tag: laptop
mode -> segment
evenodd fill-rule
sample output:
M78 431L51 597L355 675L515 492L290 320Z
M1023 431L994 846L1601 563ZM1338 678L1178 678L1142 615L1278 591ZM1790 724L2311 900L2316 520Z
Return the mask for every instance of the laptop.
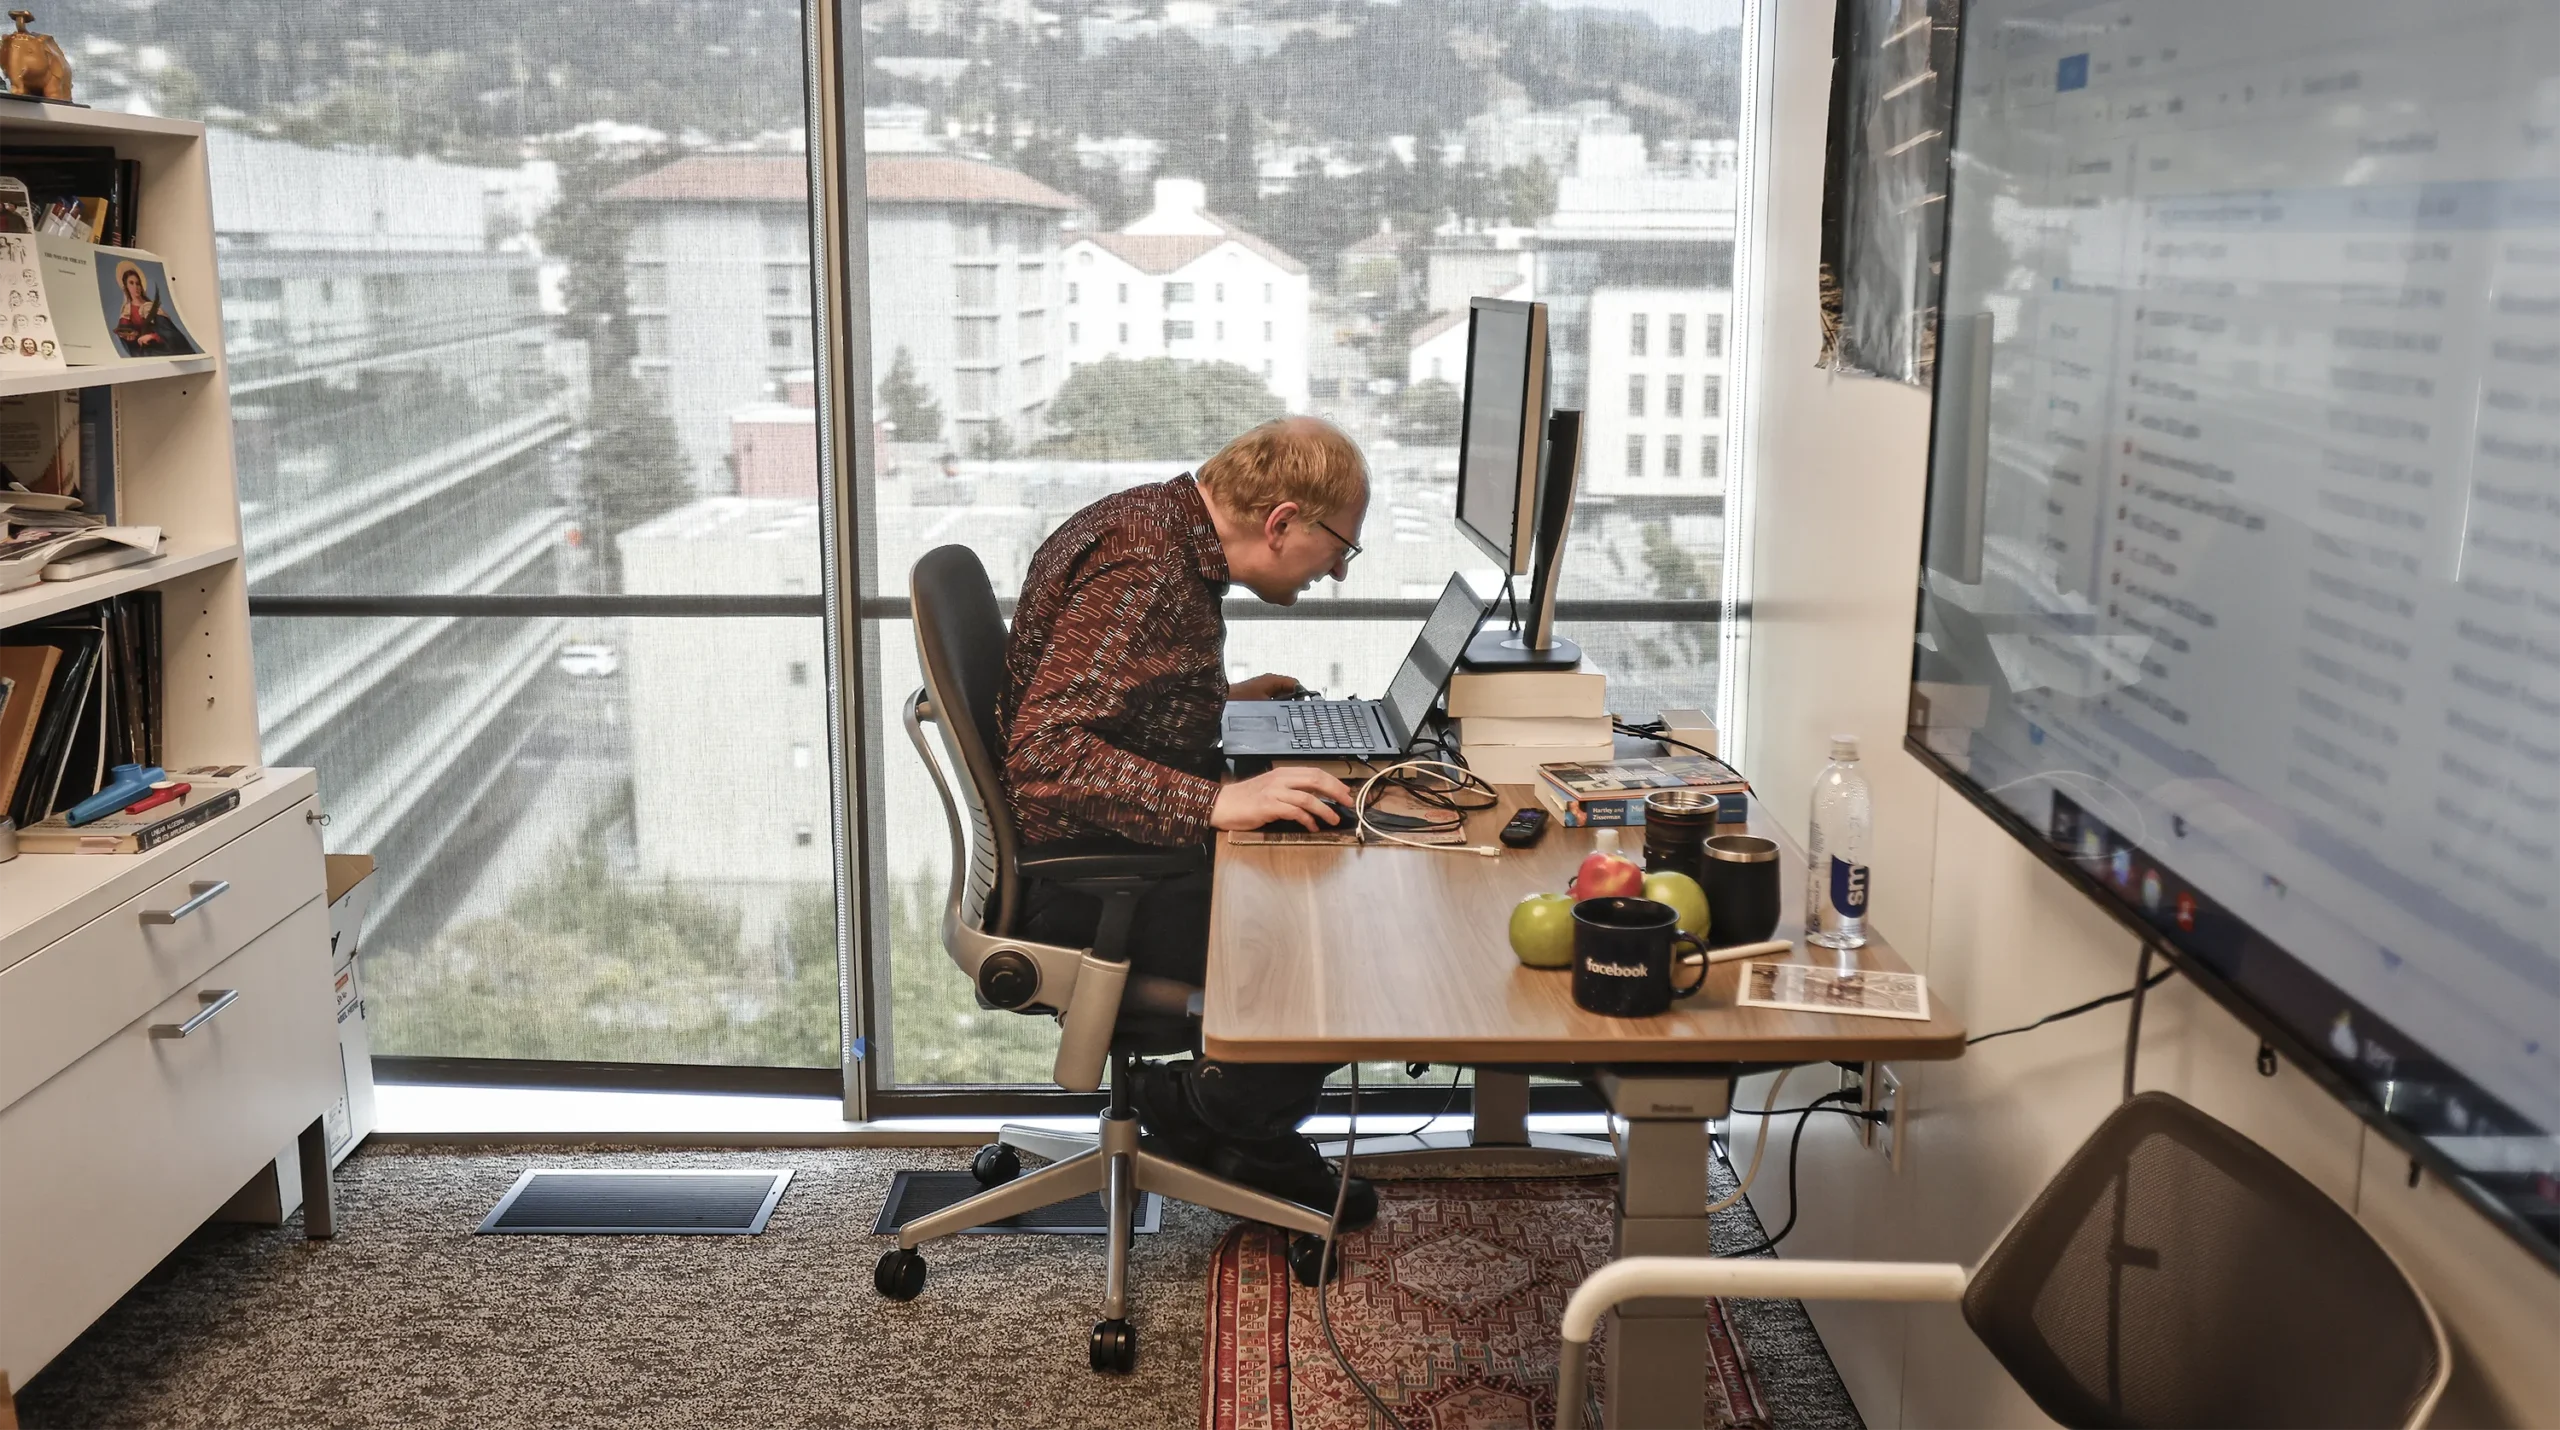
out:
M1457 662L1490 608L1460 576L1452 576L1383 699L1232 701L1226 705L1223 724L1224 754L1231 758L1375 758L1401 754L1436 704Z

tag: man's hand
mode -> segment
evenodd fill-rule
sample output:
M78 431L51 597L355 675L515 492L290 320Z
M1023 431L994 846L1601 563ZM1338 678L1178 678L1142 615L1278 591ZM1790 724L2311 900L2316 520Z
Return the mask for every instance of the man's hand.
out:
M1291 820L1313 831L1334 827L1342 821L1321 802L1328 797L1349 807L1354 797L1347 787L1335 777L1311 766L1280 765L1255 778L1221 786L1211 814L1211 824L1225 831L1253 831L1276 821Z
M1280 674L1266 673L1229 686L1228 699L1239 701L1265 701L1291 698L1302 687L1296 678Z

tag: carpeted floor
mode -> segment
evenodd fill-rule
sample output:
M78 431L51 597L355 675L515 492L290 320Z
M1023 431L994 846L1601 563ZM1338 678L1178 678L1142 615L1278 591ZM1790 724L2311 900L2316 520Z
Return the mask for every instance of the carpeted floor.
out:
M212 1227L198 1234L18 1394L17 1411L28 1430L140 1426L515 1427L659 1426L1182 1427L1197 1423L1207 1261L1227 1218L1169 1203L1163 1233L1138 1238L1132 1315L1143 1335L1138 1372L1121 1379L1087 1369L1085 1339L1101 1295L1102 1242L1091 1237L959 1237L928 1248L929 1283L918 1301L893 1305L871 1290L871 1267L886 1243L868 1230L898 1168L965 1166L965 1153L913 1149L529 1152L377 1147L350 1160L339 1174L342 1233L331 1243L304 1243L297 1228ZM789 1166L797 1173L765 1234L751 1238L472 1237L471 1230L525 1167L613 1165L642 1167ZM1854 1430L1860 1422L1798 1306L1736 1302L1733 1314L1779 1427ZM1758 1231L1739 1208L1716 1229L1719 1246L1745 1245Z

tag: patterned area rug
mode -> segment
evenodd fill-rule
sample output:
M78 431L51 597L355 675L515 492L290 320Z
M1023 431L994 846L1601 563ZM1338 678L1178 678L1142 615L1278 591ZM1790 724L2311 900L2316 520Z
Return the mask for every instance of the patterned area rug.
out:
M1434 1180L1379 1183L1380 1213L1372 1227L1342 1238L1343 1270L1328 1297L1332 1325L1345 1353L1404 1425L1448 1430L1536 1430L1553 1424L1558 1325L1571 1289L1609 1256L1614 1181L1583 1178L1540 1180ZM1230 1228L1212 1258L1202 1399L1205 1430L1366 1430L1371 1409L1326 1348L1313 1292L1297 1285L1285 1261L1287 1234L1259 1223ZM1710 1302L1707 1424L1733 1430L1768 1430L1764 1398L1721 1304ZM1592 1346L1591 1384L1604 1383L1606 1332Z

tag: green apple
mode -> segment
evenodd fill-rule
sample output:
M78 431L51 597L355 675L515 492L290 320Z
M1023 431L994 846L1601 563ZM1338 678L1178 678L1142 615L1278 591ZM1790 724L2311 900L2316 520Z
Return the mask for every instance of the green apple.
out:
M1710 912L1706 895L1697 881L1684 873L1668 870L1647 873L1643 882L1643 897L1671 906L1677 913L1679 930L1703 940L1709 928Z
M1510 945L1522 964L1532 967L1558 969L1570 967L1573 961L1575 899L1560 893L1535 893L1522 898L1510 915L1508 930Z

